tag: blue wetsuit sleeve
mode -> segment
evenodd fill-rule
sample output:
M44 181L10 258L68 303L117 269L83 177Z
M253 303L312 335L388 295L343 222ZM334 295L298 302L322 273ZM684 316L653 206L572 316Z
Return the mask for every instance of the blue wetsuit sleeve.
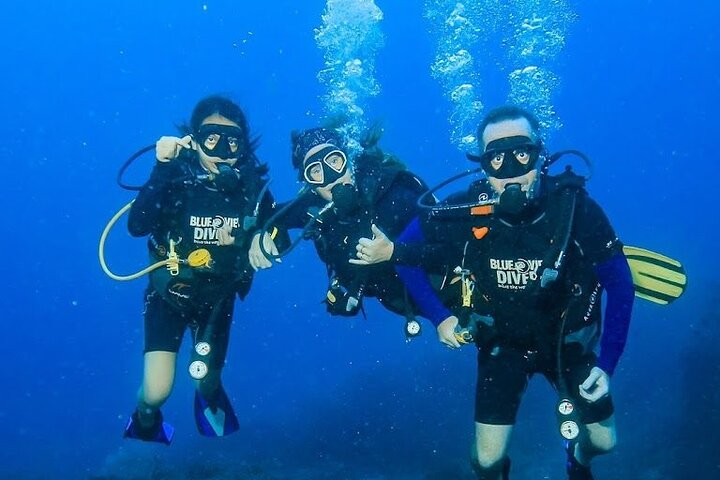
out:
M442 303L434 290L426 273L422 268L415 266L409 266L397 265L396 268L398 275L405 285L410 296L418 307L422 316L428 319L436 326L453 314ZM421 248L424 237L420 228L419 221L416 219L411 222L403 233L398 237L398 241L406 244L410 247L416 247Z
M441 243L436 243L427 240L419 217L415 217L407 226L394 242L394 248L390 261L396 265L417 266L421 266L432 271L439 267L443 266L447 260L447 244Z
M420 265L422 254L422 244L424 237L421 227L419 218L415 217L407 226L394 242L394 247L391 262L402 265Z
M634 298L634 288L630 268L623 253L619 253L608 260L595 266L595 270L601 284L607 293L607 297L602 336L600 342L600 353L597 365L609 375L613 374L622 354L627 340Z
M129 212L128 225L129 232L132 236L139 237L147 235L151 233L157 229L162 220L165 203L165 198L167 194L170 181L176 174L176 169L172 162L158 162L153 169L149 179L139 192Z

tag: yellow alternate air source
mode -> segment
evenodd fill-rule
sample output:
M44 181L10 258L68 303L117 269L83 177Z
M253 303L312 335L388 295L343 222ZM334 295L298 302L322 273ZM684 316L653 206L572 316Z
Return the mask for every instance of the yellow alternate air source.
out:
M681 263L673 259L653 251L637 247L625 246L623 250L631 270L636 296L654 303L665 305L680 297L685 290L687 283L686 273Z
M130 209L134 200L128 203L119 210L110 220L102 232L99 243L98 256L100 264L103 270L110 278L120 281L128 281L136 279L158 268L165 267L169 270L171 275L179 275L180 264L186 264L193 268L206 267L210 267L212 260L210 253L207 249L198 249L191 252L187 259L180 259L175 251L175 242L170 238L169 245L168 258L157 262L135 273L127 275L119 275L112 272L106 263L104 250L108 234L120 217Z
M211 257L210 252L206 249L203 248L192 251L187 258L188 265L195 268L202 267L209 267L211 263Z

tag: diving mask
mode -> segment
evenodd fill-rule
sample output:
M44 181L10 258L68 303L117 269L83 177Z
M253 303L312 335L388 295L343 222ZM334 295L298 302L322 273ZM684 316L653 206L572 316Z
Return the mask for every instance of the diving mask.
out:
M206 155L227 160L232 160L239 159L242 153L240 147L240 143L242 139L242 130L237 126L213 124L203 124L194 135L196 141Z
M347 157L344 152L334 145L328 144L327 146L306 157L304 161L303 176L303 180L313 187L321 187L326 186L334 182L343 176L347 171Z
M480 156L468 155L469 159L480 163L487 176L503 179L520 177L535 169L541 152L541 142L533 142L530 138L523 136L513 136L494 140L486 146L485 150Z

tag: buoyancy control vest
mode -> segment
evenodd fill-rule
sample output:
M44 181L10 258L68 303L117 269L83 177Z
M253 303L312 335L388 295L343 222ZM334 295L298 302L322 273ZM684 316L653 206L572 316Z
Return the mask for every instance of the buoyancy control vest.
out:
M387 263L365 266L351 265L348 260L355 257L357 241L363 237L372 238L371 224L375 224L391 239L397 237L417 213L416 202L418 197L427 190L427 186L394 157L373 155L356 159L355 183L359 196L359 206L354 215L341 217L331 212L318 227L314 240L319 257L327 266L331 284L331 291L342 292L361 299L363 295L375 296L388 308L397 313L405 313L405 294L403 285L396 276L393 266ZM401 189L405 195L394 195ZM357 308L347 314L356 314Z
M263 179L257 174L255 165L240 166L236 170L239 180L237 188L223 192L204 173L193 159L184 159L178 166L178 172L163 200L163 222L150 236L148 244L151 260L156 261L165 258L169 249L169 242L173 240L175 250L180 258L187 258L194 250L205 249L209 254L209 261L198 267L181 266L177 275L173 275L166 269L155 270L150 275L151 284L156 291L172 304L176 304L177 296L168 293L177 283L192 292L192 300L187 303L194 306L213 305L219 300L237 293L243 298L249 289L252 278L252 270L249 266L247 255L250 241L255 231L254 227L249 228L246 219L253 216L257 197L263 186ZM218 245L218 233L219 229L227 229L235 239L233 245Z
M545 176L542 193L532 214L513 224L493 212L491 208L476 209L465 226L467 243L464 250L463 267L471 272L475 280L472 308L474 312L492 317L495 322L495 334L499 342L514 344L530 348L543 343L556 343L562 318L565 320L564 335L571 335L582 330L587 338L582 338L582 344L596 341L599 330L601 289L592 266L573 237L577 206L586 200L583 178L569 171L557 176ZM482 180L472 185L468 193L471 198L476 198L491 187Z

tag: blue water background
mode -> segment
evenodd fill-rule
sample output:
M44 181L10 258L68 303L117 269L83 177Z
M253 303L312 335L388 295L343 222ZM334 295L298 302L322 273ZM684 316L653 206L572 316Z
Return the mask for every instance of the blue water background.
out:
M206 467L205 478L232 478L228 472L266 473L274 478L325 478L427 478L466 474L471 433L475 359L471 348L456 353L440 347L428 323L423 336L406 345L400 319L371 304L366 319L329 318L320 303L327 280L310 246L304 246L271 271L259 274L247 301L237 307L224 382L242 423L242 432L219 442L198 437L192 422L190 381L183 372L187 353L182 354L174 393L163 410L178 432L171 448L122 441L121 430L133 407L142 367L142 296L145 280L119 284L105 277L97 263L97 238L111 214L133 197L115 186L116 169L133 151L175 131L201 96L228 93L246 109L253 132L261 136L260 157L270 164L275 195L286 199L298 189L289 160L289 130L314 126L321 120L320 87L315 77L323 62L312 38L325 2L170 1L132 2L15 2L2 5L0 100L0 157L4 173L1 232L5 247L0 317L3 333L3 390L0 396L0 478L150 478L151 471L169 471L169 478L190 478ZM717 147L720 80L717 2L615 1L573 3L579 18L571 27L559 71L562 82L555 105L566 126L551 139L550 149L580 148L594 158L597 172L589 187L626 243L658 250L682 260L691 278L687 296L667 308L638 301L625 355L613 380L620 441L617 453L597 461L597 478L678 478L684 470L718 474L718 456L696 455L700 445L717 445L720 405L706 401L720 386L716 351L706 339L718 337L718 160ZM386 131L382 144L432 184L469 166L448 140L447 105L428 70L434 47L419 1L384 1L386 44L376 63L382 93L367 106L368 118L383 118ZM538 380L525 398L512 446L515 478L563 478L561 442L553 427L553 394ZM121 226L111 235L108 257L114 270L126 273L145 264L144 241L130 238ZM501 104L507 92L502 74L483 83L485 104ZM153 161L147 157L134 167L129 178L142 183Z

